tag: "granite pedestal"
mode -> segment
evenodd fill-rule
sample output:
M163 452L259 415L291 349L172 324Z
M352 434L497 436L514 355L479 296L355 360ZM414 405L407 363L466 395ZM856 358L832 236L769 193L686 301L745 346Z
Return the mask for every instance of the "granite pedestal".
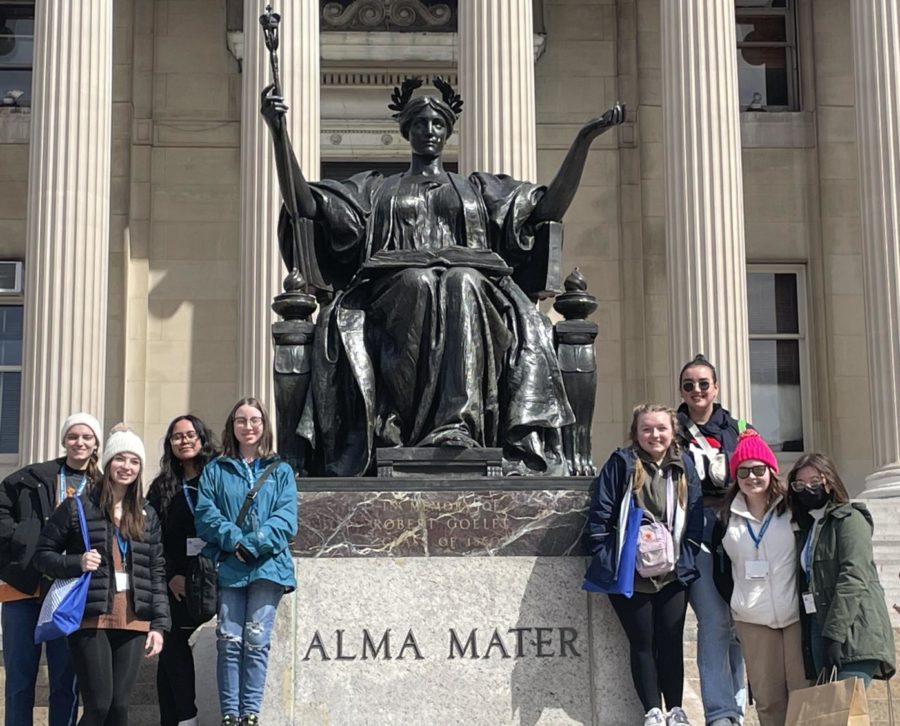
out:
M305 479L299 485L299 532L293 548L299 589L280 606L272 649L263 716L268 725L486 725L588 724L609 726L637 724L643 714L631 684L627 642L605 596L588 595L580 588L586 564L583 537L589 479L393 479Z

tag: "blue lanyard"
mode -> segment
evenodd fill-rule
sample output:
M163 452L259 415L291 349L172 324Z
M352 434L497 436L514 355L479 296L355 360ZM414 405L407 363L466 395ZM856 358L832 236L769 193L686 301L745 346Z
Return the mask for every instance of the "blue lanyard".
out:
M59 500L60 504L68 495L68 489L66 480L65 465L60 467L59 478L59 489L60 487ZM82 494L85 488L87 480L86 472L84 473L78 486L73 488L74 495L78 496Z
M804 549L804 559L806 568L807 579L811 581L812 544L815 530L817 522L814 520L809 532Z
M243 458L241 460L245 467L249 476L250 482L251 487L252 487L258 475L260 466L260 460L261 459L257 458L253 460L252 464L248 464Z
M123 565L123 569L127 569L127 555L130 546L130 542L122 537L118 527L114 527L114 531L118 546L121 556Z
M195 511L195 506L191 499L190 495L188 490L196 487L188 487L186 479L182 479L182 487L185 499L192 515L194 515Z
M760 529L758 536L755 534L749 521L745 519L746 528L755 545L755 549L758 550L765 534L771 522L771 521L775 511L771 511L764 521Z

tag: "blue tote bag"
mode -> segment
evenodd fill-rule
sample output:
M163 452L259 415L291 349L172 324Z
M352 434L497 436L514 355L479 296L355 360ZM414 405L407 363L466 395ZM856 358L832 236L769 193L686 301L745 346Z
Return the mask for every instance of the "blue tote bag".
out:
M91 576L91 572L84 572L79 577L54 580L44 600L35 630L34 639L36 644L62 637L72 633L79 628L84 612ZM90 545L83 505L79 497L74 497L82 536L86 552L90 550Z
M630 598L633 594L633 589L637 548L638 533L643 515L643 510L634 505L631 497L627 496L627 507L624 501L620 517L618 531L619 535L617 545L618 554L615 578L607 583L599 583L585 579L582 586L584 591L623 595Z

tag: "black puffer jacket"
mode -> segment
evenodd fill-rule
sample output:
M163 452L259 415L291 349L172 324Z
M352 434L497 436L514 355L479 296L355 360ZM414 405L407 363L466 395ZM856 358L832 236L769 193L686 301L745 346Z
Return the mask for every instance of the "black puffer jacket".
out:
M42 528L52 513L55 496L54 490L60 470L66 459L62 457L54 460L29 465L12 473L0 483L0 578L23 593L35 593L42 576L33 565L32 560Z
M144 501L143 508L145 526L143 540L133 540L129 549L128 570L131 574L134 610L137 617L150 622L152 630L169 631L171 623L166 586L166 576L159 520L154 509ZM33 561L36 569L52 578L71 578L81 575L81 556L85 550L80 529L77 507L70 497L51 516L39 539ZM111 569L114 529L100 508L96 494L80 496L84 506L90 544L101 556L101 566L92 574L84 616L90 617L111 611L115 592L114 579Z

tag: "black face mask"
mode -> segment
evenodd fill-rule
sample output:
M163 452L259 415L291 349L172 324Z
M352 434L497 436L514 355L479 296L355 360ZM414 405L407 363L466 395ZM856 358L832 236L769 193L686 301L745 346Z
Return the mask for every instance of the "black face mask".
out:
M795 493L796 498L800 505L807 510L814 510L823 507L829 500L829 496L822 486L811 489L805 488L801 491Z

